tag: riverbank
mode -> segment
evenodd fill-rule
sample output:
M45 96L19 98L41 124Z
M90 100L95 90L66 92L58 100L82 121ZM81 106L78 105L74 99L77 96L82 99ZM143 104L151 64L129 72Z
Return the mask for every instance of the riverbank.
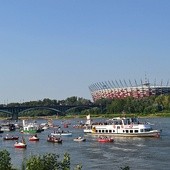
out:
M170 113L161 112L161 113L144 114L137 114L139 113L133 114L91 114L91 118L105 118L122 117L130 117L147 118L151 118L164 117L168 117L166 118L170 117ZM42 119L49 120L49 119L53 120L58 119L64 120L68 119L79 118L86 119L86 116L88 115L84 115L80 114L81 115L75 114L77 115L73 115L59 116L54 115L52 116L44 116L28 117L19 117L19 120L28 120L33 119L31 120ZM0 117L0 120L8 120L10 119L6 118Z
M91 117L94 118L106 118L121 117L133 117L146 118L144 117L148 118L161 117L170 117L170 113L162 113L146 114L141 114L135 113L137 114L91 114ZM79 114L81 115L75 114L77 115L73 115L59 116L50 116L36 117L32 118L34 117L23 117L18 119L38 119L36 118L41 119L67 119L80 118L84 118L82 119L86 118L87 115L85 115Z

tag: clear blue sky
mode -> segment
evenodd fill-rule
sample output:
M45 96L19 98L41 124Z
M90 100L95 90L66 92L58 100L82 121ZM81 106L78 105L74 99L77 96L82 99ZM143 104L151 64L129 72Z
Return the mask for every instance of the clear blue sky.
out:
M9 0L0 2L0 103L23 102L27 101L40 100L47 98L61 100L73 96L83 97L91 100L91 96L89 91L88 86L94 83L102 81L125 79L137 80L144 79L146 74L149 79L166 82L170 77L170 0L73 0Z

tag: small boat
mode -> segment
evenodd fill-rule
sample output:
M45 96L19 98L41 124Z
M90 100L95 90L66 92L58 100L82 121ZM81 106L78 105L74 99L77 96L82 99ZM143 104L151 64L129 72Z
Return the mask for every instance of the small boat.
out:
M1 130L4 131L14 131L15 129L15 125L10 123L5 123L0 125L1 126Z
M82 137L78 137L74 139L73 140L73 141L82 142L86 141L86 139Z
M49 136L48 135L47 142L58 143L62 143L62 139L60 137L52 136L53 135Z
M3 140L18 140L20 138L17 136L11 136L5 135L7 136L3 137Z
M29 141L39 141L39 137L38 139L37 135L32 135L34 136L29 137Z
M27 146L27 145L24 138L22 136L22 140L20 142L16 141L16 143L14 145L15 148L26 148Z
M69 126L66 122L63 126L64 128L68 128Z
M105 136L101 136L98 138L98 142L114 142L114 140L115 139L111 138Z
M42 131L41 127L35 122L33 123L26 123L24 119L23 122L23 130L22 128L21 133L24 133L29 134L29 133L33 134L38 133Z
M50 134L53 136L72 136L72 132L66 131L68 132L63 131L59 132L61 131L56 131L58 132L54 131L54 132Z
M20 142L16 142L14 145L15 148L26 148L27 145L24 143Z

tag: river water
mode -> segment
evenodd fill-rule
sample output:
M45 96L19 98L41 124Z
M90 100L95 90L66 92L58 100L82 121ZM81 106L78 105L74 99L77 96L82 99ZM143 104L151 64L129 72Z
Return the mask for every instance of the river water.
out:
M69 153L71 158L71 165L72 169L78 164L82 164L82 170L120 170L122 167L129 166L131 170L170 170L170 118L150 118L148 119L143 119L143 121L148 121L151 123L155 124L155 128L162 129L162 134L160 138L129 138L125 137L119 138L115 138L115 143L101 143L97 142L96 138L89 135L84 136L87 140L88 141L79 143L73 141L74 138L79 136L79 135L83 136L83 129L76 129L72 127L82 120L86 121L82 119L72 119L68 121L72 123L67 130L72 131L73 135L70 137L63 137L63 143L59 144L47 143L47 135L54 131L54 129L49 129L37 134L41 140L38 142L28 142L28 135L24 135L25 139L27 143L27 149L15 149L13 145L15 141L3 141L2 137L6 134L23 136L19 131L11 132L5 132L1 134L0 143L0 148L8 150L12 159L12 163L16 168L21 169L22 160L29 157L33 155L48 153L54 153L59 154L62 160L64 153ZM54 124L60 125L62 128L61 120L54 120ZM44 120L37 120L38 124L46 121Z

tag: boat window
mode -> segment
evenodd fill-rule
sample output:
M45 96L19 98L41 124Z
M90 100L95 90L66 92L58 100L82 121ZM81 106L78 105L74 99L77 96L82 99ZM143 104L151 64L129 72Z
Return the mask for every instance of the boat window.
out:
M140 132L143 132L145 130L141 129L140 128Z
M138 130L133 131L136 133L138 133Z
M113 133L115 133L115 130L113 130Z
M145 129L145 132L148 132L152 129Z
M124 125L129 125L131 123L129 119L124 119L126 120L122 120L124 121Z
M133 133L133 130L130 130L130 133Z
M113 130L109 130L109 133L113 132L111 131Z
M101 130L99 130L99 133L101 133Z
M129 133L127 129L126 132L127 133Z
M120 129L120 126L117 126L117 129Z
M104 130L102 130L102 133L104 133Z
M106 130L106 133L108 133L108 130Z

